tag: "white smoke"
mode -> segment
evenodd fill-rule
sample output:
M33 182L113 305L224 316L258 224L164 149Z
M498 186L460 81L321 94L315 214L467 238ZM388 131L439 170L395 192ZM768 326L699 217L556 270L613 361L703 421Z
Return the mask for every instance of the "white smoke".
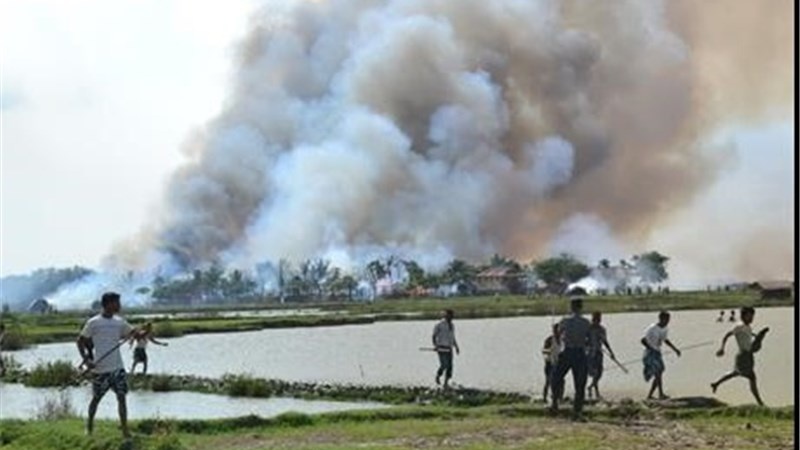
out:
M164 216L132 241L115 249L116 267L173 267L180 271L215 263L249 269L260 261L325 257L344 268L356 267L377 256L395 253L419 260L424 267L441 267L451 258L477 260L499 252L522 260L564 250L590 261L630 254L619 242L634 245L659 218L684 203L715 177L715 165L697 147L708 94L698 82L691 47L673 28L662 0L595 2L442 0L334 0L271 3L252 19L253 27L241 45L233 91L222 114L197 133L185 150L189 161L171 178L164 201Z

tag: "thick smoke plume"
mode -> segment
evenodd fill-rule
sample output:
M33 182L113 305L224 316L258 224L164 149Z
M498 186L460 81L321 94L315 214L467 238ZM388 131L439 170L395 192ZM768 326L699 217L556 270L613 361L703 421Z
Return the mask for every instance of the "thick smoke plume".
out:
M215 262L249 268L261 261L325 256L344 266L389 251L417 258L430 267L451 258L482 259L495 252L526 260L542 255L576 219L597 224L603 237L609 232L632 248L647 237L661 219L683 206L716 177L720 158L703 148L704 139L725 121L766 118L791 90L790 39L782 40L786 20L791 31L791 6L788 2L615 0L611 2L532 0L333 0L282 2L267 5L252 18L252 28L240 46L233 91L222 112L186 144L187 163L171 178L159 220L113 253L114 264L127 268L160 266L163 270L185 270Z

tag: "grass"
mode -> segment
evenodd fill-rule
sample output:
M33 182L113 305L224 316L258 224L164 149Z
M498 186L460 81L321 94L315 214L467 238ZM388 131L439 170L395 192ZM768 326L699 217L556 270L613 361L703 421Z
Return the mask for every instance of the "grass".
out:
M500 407L459 408L428 406L399 407L387 410L344 412L316 415L290 413L271 418L253 416L216 420L175 420L153 419L132 422L134 448L145 450L236 450L285 449L324 450L357 448L402 450L444 448L478 450L500 449L555 450L578 449L642 449L722 448L738 450L791 448L793 444L793 408L770 409L757 407L761 412L743 418L737 409L721 408L705 411L712 414L684 414L679 418L671 418L645 408L635 417L620 419L609 410L592 411L590 421L581 424L531 411L536 408L527 405ZM0 421L0 445L4 450L83 449L117 449L121 442L115 421L99 421L94 438L83 437L82 423L74 418L51 421Z
M161 337L175 337L188 334L250 331L272 328L306 327L368 324L376 321L427 320L437 318L444 307L454 309L458 318L476 318L526 316L540 316L567 313L568 303L565 298L557 297L495 296L435 298L381 300L369 303L306 303L294 305L231 305L227 307L209 307L198 309L183 309L157 310L166 313L194 312L202 315L189 317L173 317L167 320L154 320L157 335ZM679 292L624 296L615 295L587 297L584 306L587 311L598 309L608 313L641 311L703 309L730 309L748 305L759 307L794 305L794 299L778 300L762 300L756 292L748 291L730 292ZM31 344L74 340L91 313L84 311L44 315L16 314L5 318L10 332L9 350ZM322 310L322 314L300 314L277 317L222 317L219 312L263 309L281 310L287 308L310 308ZM154 311L135 309L122 314L130 314ZM147 319L130 320L133 325L143 324ZM339 314L324 315L333 311Z
M32 370L22 376L22 381L26 386L33 387L61 387L79 384L78 374L78 370L68 361L59 360L51 362L37 364Z

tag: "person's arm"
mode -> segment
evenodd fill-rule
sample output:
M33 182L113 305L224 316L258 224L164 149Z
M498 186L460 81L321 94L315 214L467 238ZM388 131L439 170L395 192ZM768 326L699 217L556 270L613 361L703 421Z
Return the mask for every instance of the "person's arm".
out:
M728 331L724 336L722 340L721 345L719 349L716 353L716 356L720 357L724 355L724 349L726 345L727 340L732 336L733 336L733 331Z
M93 361L93 357L92 344L91 339L85 336L81 335L77 339L77 347L82 360L82 365L89 369L94 367Z
M437 344L436 340L437 334L439 328L438 324L435 326L434 327L432 335L432 344L434 348L437 348Z
M665 339L664 341L680 358L681 354L681 353L679 349L675 346L672 343L669 339Z
M148 340L153 343L158 345L167 346L168 344L168 343L156 340L154 336L151 334L148 335Z
M453 338L453 344L456 351L456 354L460 354L460 350L455 336L455 330L453 326L452 330Z
M645 348L655 351L658 351L650 345L647 341L646 337L643 337L640 341Z

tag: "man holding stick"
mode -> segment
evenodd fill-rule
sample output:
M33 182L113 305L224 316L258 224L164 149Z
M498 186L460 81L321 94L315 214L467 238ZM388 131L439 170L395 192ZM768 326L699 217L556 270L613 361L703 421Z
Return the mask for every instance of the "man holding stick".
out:
M452 309L445 309L443 313L441 321L436 324L433 330L432 341L435 350L438 354L440 365L437 371L435 380L436 384L440 384L440 379L443 374L445 376L444 380L443 387L447 389L449 381L452 376L453 364L453 349L457 355L460 351L456 340L454 326L452 322L454 314Z
M616 362L615 355L608 342L606 329L601 323L602 319L602 315L600 311L593 311L589 334L589 341L587 355L587 363L588 375L592 380L588 387L587 394L590 398L594 389L596 399L600 398L598 383L603 373L603 345L606 348L611 359ZM624 366L620 367L624 370Z
M89 319L84 326L77 340L77 347L82 359L82 365L92 372L93 376L92 387L92 397L89 404L86 431L90 436L93 431L94 420L98 405L102 398L109 389L113 390L117 398L119 418L123 436L130 439L130 434L127 422L127 414L126 395L128 391L127 378L119 349L120 345L132 337L135 332L134 328L118 315L121 307L119 294L114 292L106 292L101 297L102 312Z

